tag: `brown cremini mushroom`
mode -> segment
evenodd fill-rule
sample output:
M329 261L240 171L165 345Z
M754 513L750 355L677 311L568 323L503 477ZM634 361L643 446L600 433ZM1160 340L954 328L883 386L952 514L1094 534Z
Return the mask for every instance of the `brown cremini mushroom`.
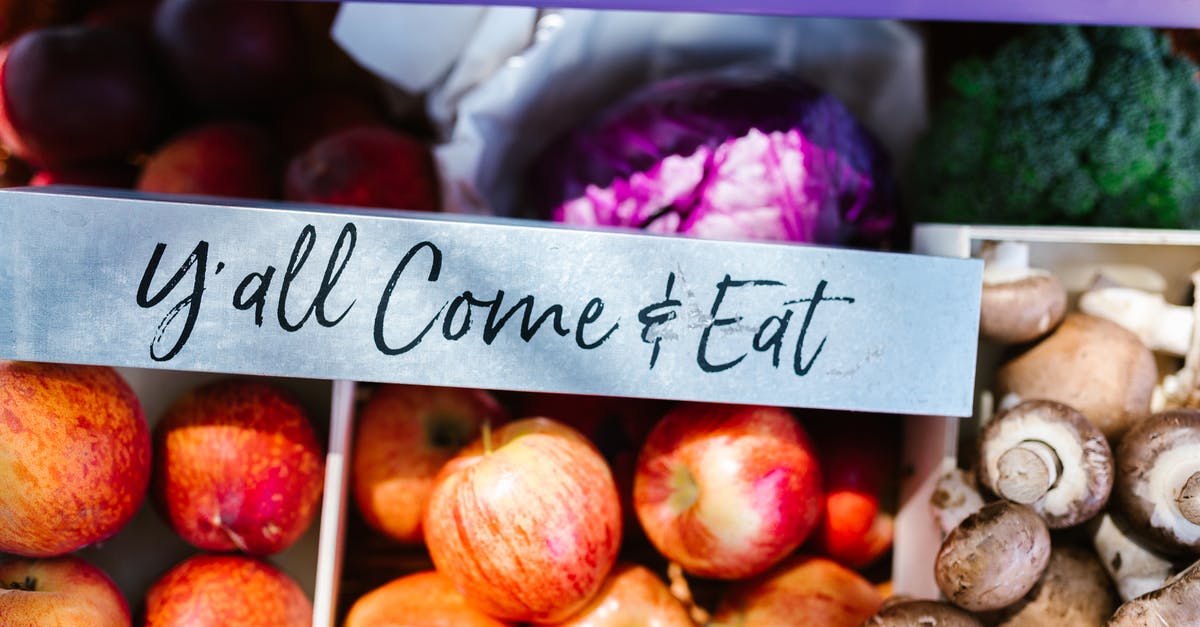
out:
M983 623L969 613L948 603L938 601L918 599L907 599L894 603L886 603L880 611L863 623L863 627L983 627Z
M1078 313L1069 313L1053 333L1001 367L996 376L997 398L1013 394L1022 399L1038 399L1058 401L1080 412L1113 442L1134 423L1149 414L1152 395L1158 380L1158 371L1153 354L1133 333L1110 321Z
M1106 624L1111 627L1142 627L1151 626L1176 627L1200 625L1200 560L1181 572L1159 589L1148 593L1121 605Z
M1116 503L1140 535L1153 546L1169 554L1194 554L1200 552L1200 409L1173 409L1154 414L1133 427L1120 442L1117 451Z
M1117 605L1107 573L1093 552L1089 549L1067 545L1053 547L1047 568L1041 579L1021 601L999 611L988 623L1000 627L1101 627L1109 617Z
M1174 563L1167 557L1153 550L1131 533L1128 522L1118 514L1108 511L1093 519L1088 525L1092 543L1098 558L1116 587L1119 599L1127 601L1159 588L1177 572Z
M967 518L945 538L935 560L935 579L940 590L952 603L970 611L983 611L1000 609L1020 600L1039 580L1047 565L1051 549L1049 530L1040 516L1028 506L1001 500L988 504Z
M997 242L983 251L985 266L983 272L980 317L980 334L986 339L1003 344L1014 344L1032 341L1046 334L1062 320L1066 310L1067 298L1066 290L1057 278L1047 271L1029 267L1028 245L1016 242Z
M1098 513L1107 503L1113 484L1113 454L1106 439L1099 429L1071 407L1054 401L1028 400L998 414L986 424L979 436L979 479L981 484L1003 498L1031 506L1052 529L1068 528L1083 523Z

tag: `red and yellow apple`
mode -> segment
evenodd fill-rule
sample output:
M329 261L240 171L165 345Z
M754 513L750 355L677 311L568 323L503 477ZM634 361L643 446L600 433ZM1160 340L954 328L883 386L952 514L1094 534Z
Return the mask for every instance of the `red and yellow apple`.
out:
M557 624L561 627L626 627L636 625L643 625L655 627L696 627L687 611L680 601L674 597L665 583L644 566L630 563L619 563L613 570L599 592L588 606L565 621Z
M506 624L471 607L446 576L436 571L425 571L401 577L370 591L356 600L351 607L342 627L397 627L418 626L475 627L502 627Z
M32 557L58 556L110 537L127 524L144 501L151 472L151 447L149 431L140 401L122 377L113 368L24 362L0 362L0 552Z
M742 579L765 571L800 546L817 525L821 510L821 472L808 434L786 408L689 403L670 411L654 428L640 454L634 488L634 506L645 534L658 551L693 575L722 579Z
M145 600L145 627L220 627L236 625L240 627L310 627L312 623L313 604L296 582L273 565L255 558L235 555L196 555L177 565L155 582L147 592Z
M437 570L445 574L473 607L501 620L549 623L563 620L582 608L598 592L613 565L621 543L621 511L610 469L592 444L578 432L558 422L538 417L516 420L493 432L485 429L483 436L446 464L433 491L424 522L426 543Z
M671 407L671 403L659 400L549 393L524 393L517 398L515 414L523 416L540 416L558 420L579 431L592 441L608 463L613 474L623 508L625 536L639 530L633 509L632 494L638 454L650 431L656 423Z
M434 482L442 467L466 445L478 438L482 426L486 421L497 428L506 418L504 410L486 391L457 388L390 384L377 387L356 419L356 430L352 461L352 482L355 501L367 524L399 542L418 544L424 539L421 525Z
M318 438L303 407L290 395L273 383L247 378L224 379L193 389L177 400L154 429L155 460L152 486L156 501L171 527L186 541L203 550L223 552L236 550L253 555L269 555L286 549L302 535L314 518L322 491L324 462Z
M73 556L64 556L50 559L16 559L0 560L0 624L11 626L30 625L85 625L89 627L130 627L131 617L127 602L112 580L101 570L80 558Z
M873 585L859 574L827 558L796 554L760 576L734 584L726 591L712 620L713 624L734 625L741 627L776 627L780 625L820 625L824 627L857 627L877 612L883 604L883 597Z

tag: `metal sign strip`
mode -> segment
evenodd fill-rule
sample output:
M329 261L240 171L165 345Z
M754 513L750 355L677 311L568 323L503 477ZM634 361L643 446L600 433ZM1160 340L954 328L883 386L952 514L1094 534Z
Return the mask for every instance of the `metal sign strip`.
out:
M81 191L0 190L0 358L184 370L555 392L960 416L971 414L982 263L966 260L797 245L710 241L632 233L568 229L539 223L271 204L250 206L83 193Z

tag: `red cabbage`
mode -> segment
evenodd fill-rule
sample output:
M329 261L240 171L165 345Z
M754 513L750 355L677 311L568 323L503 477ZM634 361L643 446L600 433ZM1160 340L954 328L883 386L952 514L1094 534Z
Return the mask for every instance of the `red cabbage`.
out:
M890 247L901 224L890 162L880 145L838 99L793 76L721 73L685 76L657 83L633 94L595 118L557 139L532 165L528 199L535 211L556 221L582 225L617 226L717 239L777 240L875 248Z

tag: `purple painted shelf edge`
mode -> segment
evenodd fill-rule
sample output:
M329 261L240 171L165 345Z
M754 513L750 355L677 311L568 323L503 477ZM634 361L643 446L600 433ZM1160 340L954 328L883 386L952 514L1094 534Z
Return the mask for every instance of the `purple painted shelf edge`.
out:
M623 0L553 0L546 4L530 2L526 0L432 0L433 4L501 5L626 10L648 10L680 12L732 13L918 20L940 20L986 22L1061 23L1188 27L1200 27L1200 0L1010 0L985 2L965 0ZM394 2L398 0L369 0L375 2Z

